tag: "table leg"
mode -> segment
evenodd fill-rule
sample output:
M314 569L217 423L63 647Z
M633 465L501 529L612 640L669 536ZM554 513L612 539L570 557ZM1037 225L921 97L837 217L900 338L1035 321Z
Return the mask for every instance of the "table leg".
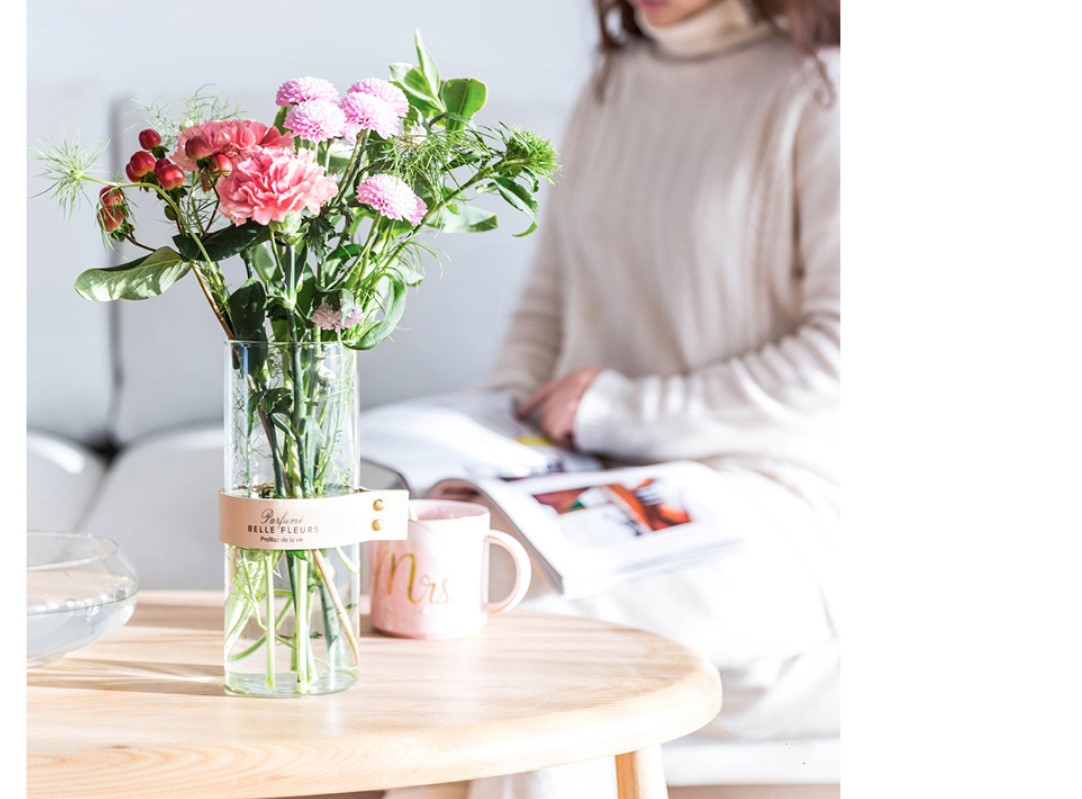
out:
M668 795L664 773L660 745L647 748L615 757L618 795L619 799L667 799Z

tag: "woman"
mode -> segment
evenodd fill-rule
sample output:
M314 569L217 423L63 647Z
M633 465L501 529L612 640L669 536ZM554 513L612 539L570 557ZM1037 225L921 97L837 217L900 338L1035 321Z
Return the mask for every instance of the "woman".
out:
M834 611L833 538L837 524L836 443L839 378L839 252L838 3L822 0L598 0L603 65L578 102L562 144L564 175L552 195L538 258L490 385L516 394L520 415L534 419L553 440L624 463L697 458L718 470L717 491L730 512L725 524L749 539L744 551L566 603L549 592L535 603L653 630L699 649L721 669L727 704L712 728L719 734L757 738L836 733L837 619ZM611 790L611 762L446 787L447 796L493 797L604 796Z

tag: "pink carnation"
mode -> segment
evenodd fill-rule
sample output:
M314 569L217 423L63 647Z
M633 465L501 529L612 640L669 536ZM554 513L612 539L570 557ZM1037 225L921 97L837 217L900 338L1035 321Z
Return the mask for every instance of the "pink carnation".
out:
M288 214L306 209L312 213L318 213L321 206L337 194L337 185L333 178L326 175L323 168L315 162L311 151L303 150L295 153L281 150L267 150L253 155L239 162L230 175L219 179L216 186L221 200L220 209L225 216L240 224L245 222L250 218L263 225L284 220Z
M315 99L302 102L294 106L285 117L284 126L305 140L316 143L343 136L346 121L344 112L334 103L327 100Z
M379 214L392 219L406 219L415 225L419 224L427 212L427 207L423 200L415 194L409 185L396 176L385 174L377 174L368 178L358 187L357 196L359 201L374 208Z
M350 86L347 93L360 93L377 97L388 103L399 118L405 117L410 109L407 97L401 89L386 81L376 78L369 78L358 82Z
M343 318L342 312L327 304L322 304L311 314L311 321L324 330L339 332L355 325L362 321L363 315L359 308L354 309L348 317Z
M185 154L185 143L196 135L201 136L209 142L213 154L225 153L235 165L242 159L268 148L293 149L293 136L281 134L274 126L269 127L260 122L252 120L215 120L196 125L183 130L178 137L176 150L171 157L173 161L186 171L194 171L199 167Z
M383 138L389 138L401 132L401 120L389 102L375 95L358 92L349 92L340 104L347 122L362 129L373 130Z
M330 102L338 102L339 98L338 92L330 82L323 79L311 77L303 77L298 79L285 82L279 88L276 95L276 105L284 107L297 104L307 101L318 99L326 100Z

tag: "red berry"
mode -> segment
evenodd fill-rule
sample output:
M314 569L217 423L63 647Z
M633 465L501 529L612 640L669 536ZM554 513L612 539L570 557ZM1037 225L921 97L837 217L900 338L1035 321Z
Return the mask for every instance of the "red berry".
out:
M107 186L102 189L99 194L99 198L100 204L104 207L112 207L119 206L124 200L124 194L122 190L116 187Z
M203 137L197 135L188 140L185 144L185 154L192 160L197 161L208 158L213 154L213 150L209 142Z
M217 153L210 158L210 171L214 174L219 174L223 176L229 176L233 169L233 165L228 156L223 153Z
M156 174L169 167L174 166L173 162L172 162L166 158L161 158L156 160L154 167L154 171Z
M132 169L132 165L130 163L125 166L125 171L128 177L131 182L139 182L141 176L135 175Z
M124 219L123 215L118 208L102 207L98 212L98 217L99 223L105 232L111 233L117 230L123 223Z
M139 133L138 137L140 145L144 150L150 150L160 145L161 138L157 131L150 129L144 129Z
M156 159L148 152L140 150L134 153L131 157L129 164L130 169L129 176L134 175L134 179L140 178L153 171L156 165Z
M179 166L171 165L156 173L160 184L165 190L172 190L181 187L185 182L185 173Z

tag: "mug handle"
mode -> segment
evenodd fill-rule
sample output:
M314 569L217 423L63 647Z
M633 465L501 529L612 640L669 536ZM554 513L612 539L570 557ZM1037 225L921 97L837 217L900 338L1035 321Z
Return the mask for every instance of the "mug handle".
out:
M501 531L491 530L485 535L485 540L502 548L511 556L515 567L515 583L509 595L503 600L496 602L486 602L483 607L484 611L490 615L496 615L511 609L520 603L526 595L530 584L531 566L529 557L524 547L510 535Z

